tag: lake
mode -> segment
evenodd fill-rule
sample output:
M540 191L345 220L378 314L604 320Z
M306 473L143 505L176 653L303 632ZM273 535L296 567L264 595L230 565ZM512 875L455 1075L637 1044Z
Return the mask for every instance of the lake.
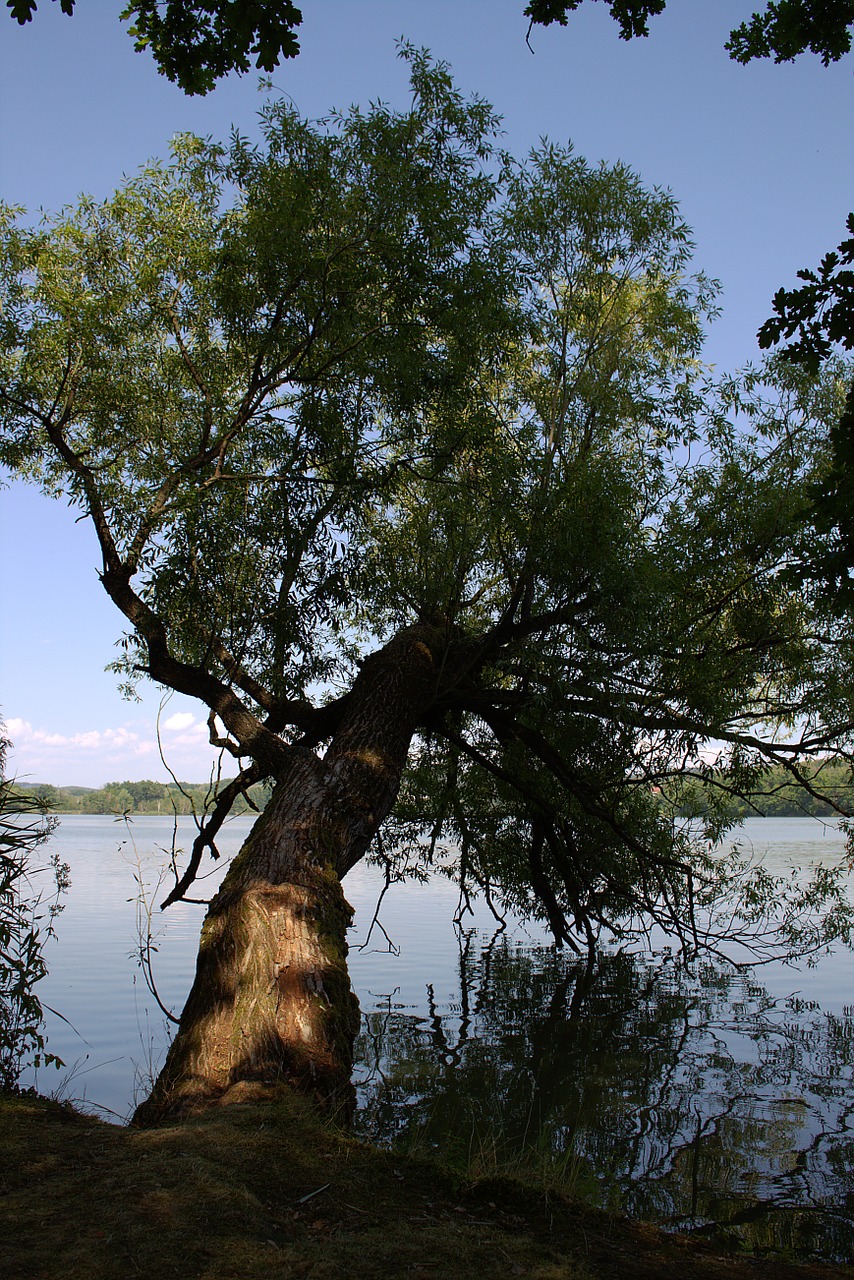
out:
M393 886L368 937L383 879L379 870L360 865L344 881L348 898L356 910L350 956L351 977L364 1015L357 1050L358 1130L373 1141L441 1155L473 1174L516 1169L538 1177L558 1170L566 1187L600 1204L679 1230L848 1261L854 1258L854 1027L851 953L844 950L802 969L775 963L746 973L709 959L687 966L666 947L632 954L606 951L593 970L550 947L543 929L512 921L503 933L482 901L455 926L459 891L444 878ZM72 886L46 954L51 972L38 989L48 1013L49 1048L66 1062L66 1072L41 1071L36 1082L45 1093L55 1089L118 1122L126 1117L163 1058L167 1025L144 982L137 960L137 877L151 893L173 840L171 819L137 816L130 824L104 816L64 816L51 845L71 867ZM838 860L845 842L832 820L749 819L738 833L773 868ZM191 981L203 907L178 904L156 919L154 970L161 1000L178 1013ZM252 821L234 818L219 845L226 854L237 850ZM182 817L173 834L178 846L188 848L195 828Z

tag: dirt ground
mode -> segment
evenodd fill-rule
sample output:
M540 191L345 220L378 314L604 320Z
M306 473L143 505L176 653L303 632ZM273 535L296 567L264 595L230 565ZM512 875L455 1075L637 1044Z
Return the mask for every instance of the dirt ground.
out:
M854 1268L721 1253L712 1246L597 1211L561 1196L506 1178L466 1183L435 1164L371 1148L322 1123L304 1101L288 1093L268 1091L263 1098L239 1093L227 1104L168 1128L141 1130L114 1127L31 1095L0 1095L0 1274L11 1280L120 1280L179 1276L186 1280L267 1280L298 1276L321 1280L394 1280L398 1277L441 1277L446 1280L524 1276L537 1280L620 1280L624 1277L681 1280L854 1280Z

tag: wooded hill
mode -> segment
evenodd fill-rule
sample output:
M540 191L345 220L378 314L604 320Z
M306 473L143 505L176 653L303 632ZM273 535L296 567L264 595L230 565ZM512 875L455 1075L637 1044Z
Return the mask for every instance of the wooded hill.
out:
M218 784L177 782L166 784L150 780L111 782L98 790L79 786L59 787L45 783L19 784L16 789L19 793L38 796L56 813L112 814L121 815L126 813L163 815L199 813L210 807L215 798L229 783L230 779L221 779ZM242 793L237 797L232 812L238 814L251 812L253 804L259 811L265 805L269 792L261 783L247 788L251 805Z
M752 816L784 817L793 816L810 816L817 817L842 816L833 808L834 803L846 814L854 813L854 782L850 766L842 761L818 760L800 770L807 786L799 785L788 771L781 767L769 770L759 778L750 791L738 796L726 795L725 807L737 820ZM707 812L713 795L710 785L700 778L689 778L680 783L680 809L683 816L698 816ZM723 800L719 793L714 793L714 805L720 809ZM810 795L810 786L822 795Z
M182 815L203 811L232 780L222 778L218 784L181 782L166 784L150 780L111 782L98 790L79 786L60 787L45 783L18 784L17 791L43 799L53 812L120 815L124 813ZM827 800L813 796L782 768L775 768L763 775L755 791L748 796L730 797L728 806L734 817L834 816L835 810ZM847 812L854 812L854 783L848 764L825 759L802 771L805 779ZM709 792L703 780L695 777L681 783L680 807L683 817L703 813L709 808ZM269 793L262 783L246 788L252 805L240 794L232 812L242 814L265 808Z

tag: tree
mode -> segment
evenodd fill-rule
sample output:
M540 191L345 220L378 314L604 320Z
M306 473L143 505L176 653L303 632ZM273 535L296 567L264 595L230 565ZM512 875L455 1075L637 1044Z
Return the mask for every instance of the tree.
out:
M271 73L283 59L295 58L301 49L295 32L302 22L302 11L288 0L169 0L165 5L154 0L137 0L120 12L138 51L151 50L159 71L189 95L204 95L214 88L218 80L231 72L246 73L255 57L254 66ZM744 64L754 58L774 56L776 62L789 61L808 49L820 55L825 65L844 56L851 49L851 28L854 23L854 0L769 0L768 7L734 30L726 46L732 58ZM648 35L647 19L664 11L666 0L607 0L623 39ZM534 25L567 24L567 14L577 9L583 0L531 0L524 11ZM6 0L12 18L22 26L31 21L37 9L37 0ZM62 13L72 17L76 0L59 0Z
M816 372L835 347L854 350L854 235L824 257L817 271L807 269L798 273L804 284L796 289L778 289L773 301L774 315L759 329L759 346L766 349L786 340L784 357ZM803 514L807 540L818 530L826 539L818 546L805 547L796 576L818 582L843 611L849 608L853 598L851 572L854 568L854 524L852 520L852 475L854 471L854 382L842 414L830 429L832 466L813 488L812 501ZM755 58L774 56L776 63L790 61L807 50L819 54L825 67L850 52L854 12L854 0L770 0L768 7L734 30L726 46L732 58L744 64ZM624 39L648 35L648 18L663 12L667 0L607 0ZM567 15L578 8L583 0L531 0L525 11L533 24L567 23ZM847 229L854 234L854 213L847 218Z
M852 235L823 258L818 270L804 269L797 273L804 284L792 290L779 289L773 300L774 315L759 330L759 345L766 349L785 341L785 357L817 373L822 363L832 355L835 346L854 351L854 212L847 218L847 229Z
M846 225L852 236L823 258L817 270L805 269L797 274L804 283L795 289L779 289L773 300L774 315L759 329L759 345L765 349L784 343L782 357L815 373L833 356L834 348L854 351L854 214L850 214ZM854 565L854 508L852 504L852 477L854 473L854 385L852 381L841 417L830 428L830 465L812 489L812 501L805 517L808 540L816 529L826 537L819 547L806 546L797 574L821 584L830 599L841 612L849 611L854 595L851 573Z
M347 1102L356 1010L346 972L347 907L340 880L368 851L430 863L446 845L447 869L464 886L547 920L559 941L584 952L605 927L623 934L652 919L692 947L721 941L710 905L731 898L729 929L762 946L769 903L782 906L789 945L804 953L850 931L850 913L832 876L810 891L758 878L739 907L735 879L707 848L726 823L724 799L776 763L799 781L805 758L851 752L851 642L816 600L785 583L787 539L839 400L839 378L818 382L785 364L703 396L698 352L714 286L687 273L691 242L673 201L621 167L594 166L549 143L520 165L494 151L495 119L483 101L462 99L442 66L408 49L414 99L404 113L377 106L311 125L281 103L266 109L263 146L178 139L172 163L146 169L103 205L88 200L33 229L6 210L2 240L2 460L90 517L102 547L102 584L129 624L123 670L199 698L208 707L212 741L242 761L238 779L224 788L167 900L183 896L240 789L266 777L272 795L206 914L195 981L164 1069L140 1121L218 1097L237 1082L285 1078L331 1102ZM678 822L680 778L703 777L709 800L699 828Z
M289 0L171 0L164 5L154 0L138 0L122 9L121 20L131 22L128 29L138 51L150 49L160 72L189 95L204 95L215 87L216 82L231 71L244 73L250 69L250 58L255 57L255 67L271 72L278 65L280 58L295 58L301 49L295 33L302 21L301 11ZM37 0L6 0L12 17L22 26L31 21L37 9ZM61 11L70 17L74 12L75 0L60 0Z
M854 25L854 0L769 0L765 10L756 12L732 32L726 46L732 59L744 64L754 59L773 56L776 63L791 61L808 50L820 56L824 66L841 58L851 50L851 29ZM619 27L621 39L648 36L648 19L665 11L667 0L606 0ZM578 9L584 0L531 0L524 11L534 25L567 24L569 13Z

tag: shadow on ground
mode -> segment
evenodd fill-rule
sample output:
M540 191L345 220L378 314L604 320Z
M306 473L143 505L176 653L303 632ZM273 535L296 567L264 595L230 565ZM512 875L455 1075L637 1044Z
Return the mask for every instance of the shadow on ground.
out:
M114 1127L31 1095L0 1097L0 1252L3 1274L21 1280L122 1280L139 1275L155 1280L179 1275L184 1280L269 1280L306 1276L318 1280L394 1280L398 1277L434 1276L449 1280L522 1276L537 1280L586 1280L665 1277L679 1280L853 1280L854 1268L724 1255L711 1246L617 1218L507 1178L465 1184L432 1162L410 1159L361 1144L320 1121L304 1101L285 1091L248 1098L237 1088L228 1103L166 1128L139 1130Z

